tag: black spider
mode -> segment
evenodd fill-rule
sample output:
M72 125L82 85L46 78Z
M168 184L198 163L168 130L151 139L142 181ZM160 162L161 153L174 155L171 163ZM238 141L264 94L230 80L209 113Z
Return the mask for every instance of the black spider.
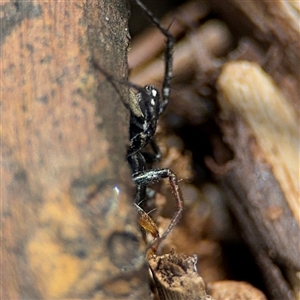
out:
M118 92L118 89L114 82L115 81L128 86L139 92L136 95L131 97L130 105L130 125L129 129L130 137L130 145L127 152L127 158L132 170L132 178L136 186L135 205L140 216L139 221L142 227L153 235L155 239L149 246L150 254L156 251L161 241L167 237L167 236L179 220L183 209L183 201L179 189L177 178L174 172L167 168L147 169L147 164L150 164L160 159L160 151L154 140L158 119L167 106L170 93L170 83L172 75L172 55L174 40L173 36L162 26L158 20L146 6L140 0L133 0L148 16L151 20L165 36L167 40L164 61L165 59L165 72L162 91L162 99L158 90L151 85L148 85L143 88L129 82L117 79L108 73L93 59L94 66L101 71L116 89ZM172 218L168 227L161 237L159 237L158 230L155 224L144 210L140 206L146 197L146 189L148 185L159 181L167 177L176 202L177 210ZM141 151L150 144L154 153L145 152Z
M168 103L170 92L170 83L172 75L172 55L174 40L173 36L164 28L148 8L140 0L134 0L137 4L148 16L151 20L166 37L167 39L165 54L165 73L162 91L162 100L158 90L151 85L146 85L142 91L139 87L136 97L132 99L131 104L130 129L130 145L127 154L127 158L132 170L132 177L136 187L135 204L141 217L140 223L146 223L141 225L147 230L151 232L156 238L150 246L155 251L160 243L169 233L179 220L183 209L183 202L180 193L176 175L169 169L164 169L160 168L154 169L146 169L147 163L152 163L160 159L160 154L159 149L154 140L154 136L160 114L164 111ZM165 178L168 178L176 202L177 210L164 234L159 238L155 228L152 231L152 222L140 206L146 195L146 187L149 185ZM153 153L141 152L149 143L153 149Z

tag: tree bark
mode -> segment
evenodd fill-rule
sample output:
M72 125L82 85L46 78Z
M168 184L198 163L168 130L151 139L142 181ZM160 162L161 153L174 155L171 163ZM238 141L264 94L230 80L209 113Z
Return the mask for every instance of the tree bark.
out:
M145 263L144 248L133 204L131 175L125 159L128 142L129 113L124 104L128 96L128 89L124 86L117 89L95 68L94 61L114 76L122 78L127 76L126 54L129 41L127 27L129 12L126 1L117 0L109 1L100 0L96 1L46 2L42 1L6 2L1 4L3 13L2 26L1 70L3 86L2 93L2 183L2 297L6 299L34 299L91 298L104 299L148 299L150 293L148 286L148 271Z

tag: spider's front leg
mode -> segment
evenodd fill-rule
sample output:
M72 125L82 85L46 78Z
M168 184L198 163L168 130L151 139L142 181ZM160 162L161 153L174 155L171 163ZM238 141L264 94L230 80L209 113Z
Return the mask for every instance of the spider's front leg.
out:
M141 203L146 199L146 190L147 186L145 185L136 185L135 198L135 203L134 203L138 213L139 217L139 223L142 228L147 232L148 232L152 235L154 239L158 239L159 238L159 234L158 229L156 225L149 215L140 207ZM144 157L139 151L128 157L128 161L132 169L133 174L136 173L143 173L146 168L146 161ZM134 181L134 176L133 179Z
M165 239L170 232L180 219L183 209L183 201L180 192L178 184L177 178L174 172L169 169L163 169L157 168L159 169L154 169L141 171L133 174L132 176L137 188L149 185L159 181L163 179L168 178L170 183L171 189L174 195L176 203L176 208L177 210L172 219L168 227L161 237L155 240L152 244L152 248L158 249L157 248L162 240Z
M127 159L132 171L132 174L144 172L146 169L146 161L144 157L141 152L137 152L127 157ZM146 185L136 185L135 200L135 204L139 206L146 198Z

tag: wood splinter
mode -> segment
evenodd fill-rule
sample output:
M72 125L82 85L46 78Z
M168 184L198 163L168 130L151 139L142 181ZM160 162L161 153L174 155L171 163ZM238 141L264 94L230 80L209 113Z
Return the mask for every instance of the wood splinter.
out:
M207 295L205 289L205 284L202 278L198 274L196 267L197 259L196 255L188 257L182 254L178 254L173 250L171 253L160 256L153 255L148 261L159 295L159 299L164 300L181 300L185 299L196 300L214 300L211 296Z

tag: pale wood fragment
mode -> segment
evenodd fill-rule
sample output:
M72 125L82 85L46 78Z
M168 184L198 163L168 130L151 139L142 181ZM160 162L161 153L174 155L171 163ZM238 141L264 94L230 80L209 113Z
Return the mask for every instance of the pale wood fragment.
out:
M299 226L300 226L300 204L299 197L300 193L299 170L300 166L299 161L300 146L299 139L299 123L296 113L293 108L270 77L257 64L244 61L230 62L224 66L218 81L220 95L219 102L222 108L222 118L229 118L231 114L236 114L240 116L249 127L253 135L259 146L259 153L255 154L260 156L271 166L274 175L278 181L285 195L287 201Z

